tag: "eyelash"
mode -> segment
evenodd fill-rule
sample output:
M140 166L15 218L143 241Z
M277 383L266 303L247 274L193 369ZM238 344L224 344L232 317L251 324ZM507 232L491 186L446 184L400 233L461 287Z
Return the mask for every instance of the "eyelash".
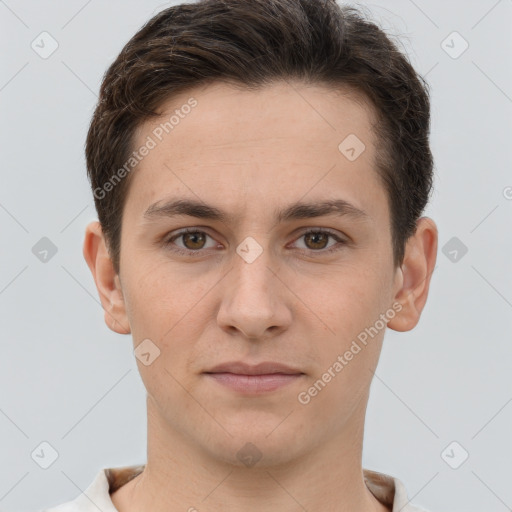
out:
M302 253L309 253L328 254L341 249L344 246L348 244L348 242L329 230L320 228L314 228L316 229L311 229L304 232L297 238L297 240L309 234L316 234L320 233L328 235L337 241L338 243L327 249L312 250L298 249ZM181 236L188 233L202 233L212 238L209 234L196 228L186 228L162 242L166 247L170 247L173 242ZM169 250L171 250L179 255L190 256L200 256L206 251L202 249L194 250L187 250L175 246Z

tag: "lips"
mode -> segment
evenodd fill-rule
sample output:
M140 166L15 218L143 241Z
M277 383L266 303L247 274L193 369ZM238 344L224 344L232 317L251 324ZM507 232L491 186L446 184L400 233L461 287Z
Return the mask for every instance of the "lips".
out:
M277 362L263 362L255 365L251 365L240 361L230 362L217 365L204 373L212 374L213 373L228 373L240 375L259 375L282 374L287 375L304 374L300 370Z
M264 362L254 365L252 365L238 361L220 364L203 373L208 377L208 378L224 387L241 394L248 395L255 395L275 391L287 385L300 379L305 374L298 369L276 362Z

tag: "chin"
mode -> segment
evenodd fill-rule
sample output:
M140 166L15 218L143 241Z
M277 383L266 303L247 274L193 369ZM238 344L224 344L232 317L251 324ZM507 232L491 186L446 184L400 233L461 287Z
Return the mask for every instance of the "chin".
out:
M205 448L213 458L241 468L269 468L288 463L301 454L304 450L303 439L298 439L297 427L291 422L285 426L286 421L281 424L283 417L273 417L273 421L262 421L260 412L260 422L251 421L247 422L237 422L236 426L232 424L221 423L231 435L231 436L221 429L217 429L217 436L208 436L208 444Z

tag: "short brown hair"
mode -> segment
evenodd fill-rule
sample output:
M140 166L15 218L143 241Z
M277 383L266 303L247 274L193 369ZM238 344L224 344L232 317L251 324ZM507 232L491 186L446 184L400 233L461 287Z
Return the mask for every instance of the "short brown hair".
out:
M101 85L99 100L89 128L86 144L87 169L95 200L95 204L115 270L119 273L122 215L131 175L112 185L112 177L126 162L133 149L133 134L142 122L158 114L158 107L174 95L193 87L217 81L225 81L255 89L278 80L297 79L310 84L326 85L336 89L346 88L358 91L373 105L378 121L374 128L377 137L378 155L376 167L387 193L390 211L394 265L402 265L406 240L415 232L416 222L428 202L433 180L433 159L429 145L430 109L428 85L415 71L407 58L378 26L369 20L356 8L338 4L334 0L201 0L195 3L177 5L163 10L147 22L128 42L106 72Z

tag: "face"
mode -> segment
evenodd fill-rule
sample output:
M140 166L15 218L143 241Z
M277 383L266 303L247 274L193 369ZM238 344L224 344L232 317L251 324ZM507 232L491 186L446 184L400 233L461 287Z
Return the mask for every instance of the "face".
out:
M123 214L119 283L124 301L116 320L129 326L135 348L144 346L145 360L136 359L155 422L168 432L183 439L210 456L237 464L245 450L263 454L262 463L283 463L325 444L351 438L361 426L372 376L378 360L387 321L400 313L395 298L403 282L401 270L393 267L389 207L386 193L376 173L375 138L371 128L372 110L351 95L323 87L278 83L254 92L219 83L187 91L162 106L162 116L138 127L134 147L152 146L133 172ZM177 108L179 112L172 128L161 128ZM237 362L251 367L231 366L214 373L215 366ZM262 362L287 366L254 368ZM260 376L239 376L252 370Z

